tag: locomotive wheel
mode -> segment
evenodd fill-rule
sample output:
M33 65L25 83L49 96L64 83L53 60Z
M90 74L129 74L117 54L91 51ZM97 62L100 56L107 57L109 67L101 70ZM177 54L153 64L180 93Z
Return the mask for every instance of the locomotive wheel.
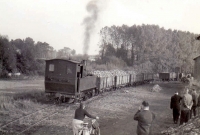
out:
M64 103L65 102L65 98L66 97L62 96L60 98L61 103Z
M72 103L76 100L71 98L65 97L65 98L65 102L68 103Z
M97 89L95 89L95 95L96 97L99 93L99 90Z
M88 92L88 96L89 98L93 97L93 93L92 90L89 94Z
M61 97L56 97L55 99L55 103L53 104L61 104L62 100L61 101Z
M86 101L88 99L88 95L86 95L83 97L83 101Z
M95 92L96 93L94 88L92 91L92 97L95 96Z

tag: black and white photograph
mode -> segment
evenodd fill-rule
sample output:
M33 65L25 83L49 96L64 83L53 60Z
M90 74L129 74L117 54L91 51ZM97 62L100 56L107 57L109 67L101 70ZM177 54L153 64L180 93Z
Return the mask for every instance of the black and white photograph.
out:
M0 135L200 135L200 0L195 0L0 0Z

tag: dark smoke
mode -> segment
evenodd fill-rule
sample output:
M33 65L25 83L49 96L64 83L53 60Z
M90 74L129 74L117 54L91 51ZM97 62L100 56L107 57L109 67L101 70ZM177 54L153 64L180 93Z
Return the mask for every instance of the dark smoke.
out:
M84 40L84 44L83 53L86 54L87 54L88 50L89 50L90 38L91 34L93 31L95 27L95 22L97 21L98 17L99 10L97 4L97 0L93 0L91 1L87 4L86 9L88 12L89 14L90 12L90 16L88 16L85 18L84 19L83 24L85 25Z

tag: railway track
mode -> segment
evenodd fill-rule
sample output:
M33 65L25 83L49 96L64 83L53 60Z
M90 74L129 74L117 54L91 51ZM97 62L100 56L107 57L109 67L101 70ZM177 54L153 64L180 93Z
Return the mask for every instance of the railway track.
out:
M52 107L50 106L43 108L39 110L35 111L24 116L18 118L9 122L4 125L0 126L0 129L2 129L15 122L19 120L34 114L38 112L46 109Z
M0 127L0 131L4 134L13 134L17 135L24 134L24 133L32 128L37 125L51 117L57 114L59 112L53 108L57 105L50 105L50 106L43 108L31 113L16 119L9 122L1 126Z
M37 125L43 121L49 118L58 113L57 111L55 112L54 112L48 116L43 118L40 120L31 125L25 129L18 133L16 134L19 135L20 135L24 133L33 127Z

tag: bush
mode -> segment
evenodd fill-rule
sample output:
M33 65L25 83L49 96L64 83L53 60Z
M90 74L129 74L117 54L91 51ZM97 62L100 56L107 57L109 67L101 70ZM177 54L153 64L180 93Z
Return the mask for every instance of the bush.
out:
M7 70L3 70L0 75L1 78L9 78L8 73L8 71Z

